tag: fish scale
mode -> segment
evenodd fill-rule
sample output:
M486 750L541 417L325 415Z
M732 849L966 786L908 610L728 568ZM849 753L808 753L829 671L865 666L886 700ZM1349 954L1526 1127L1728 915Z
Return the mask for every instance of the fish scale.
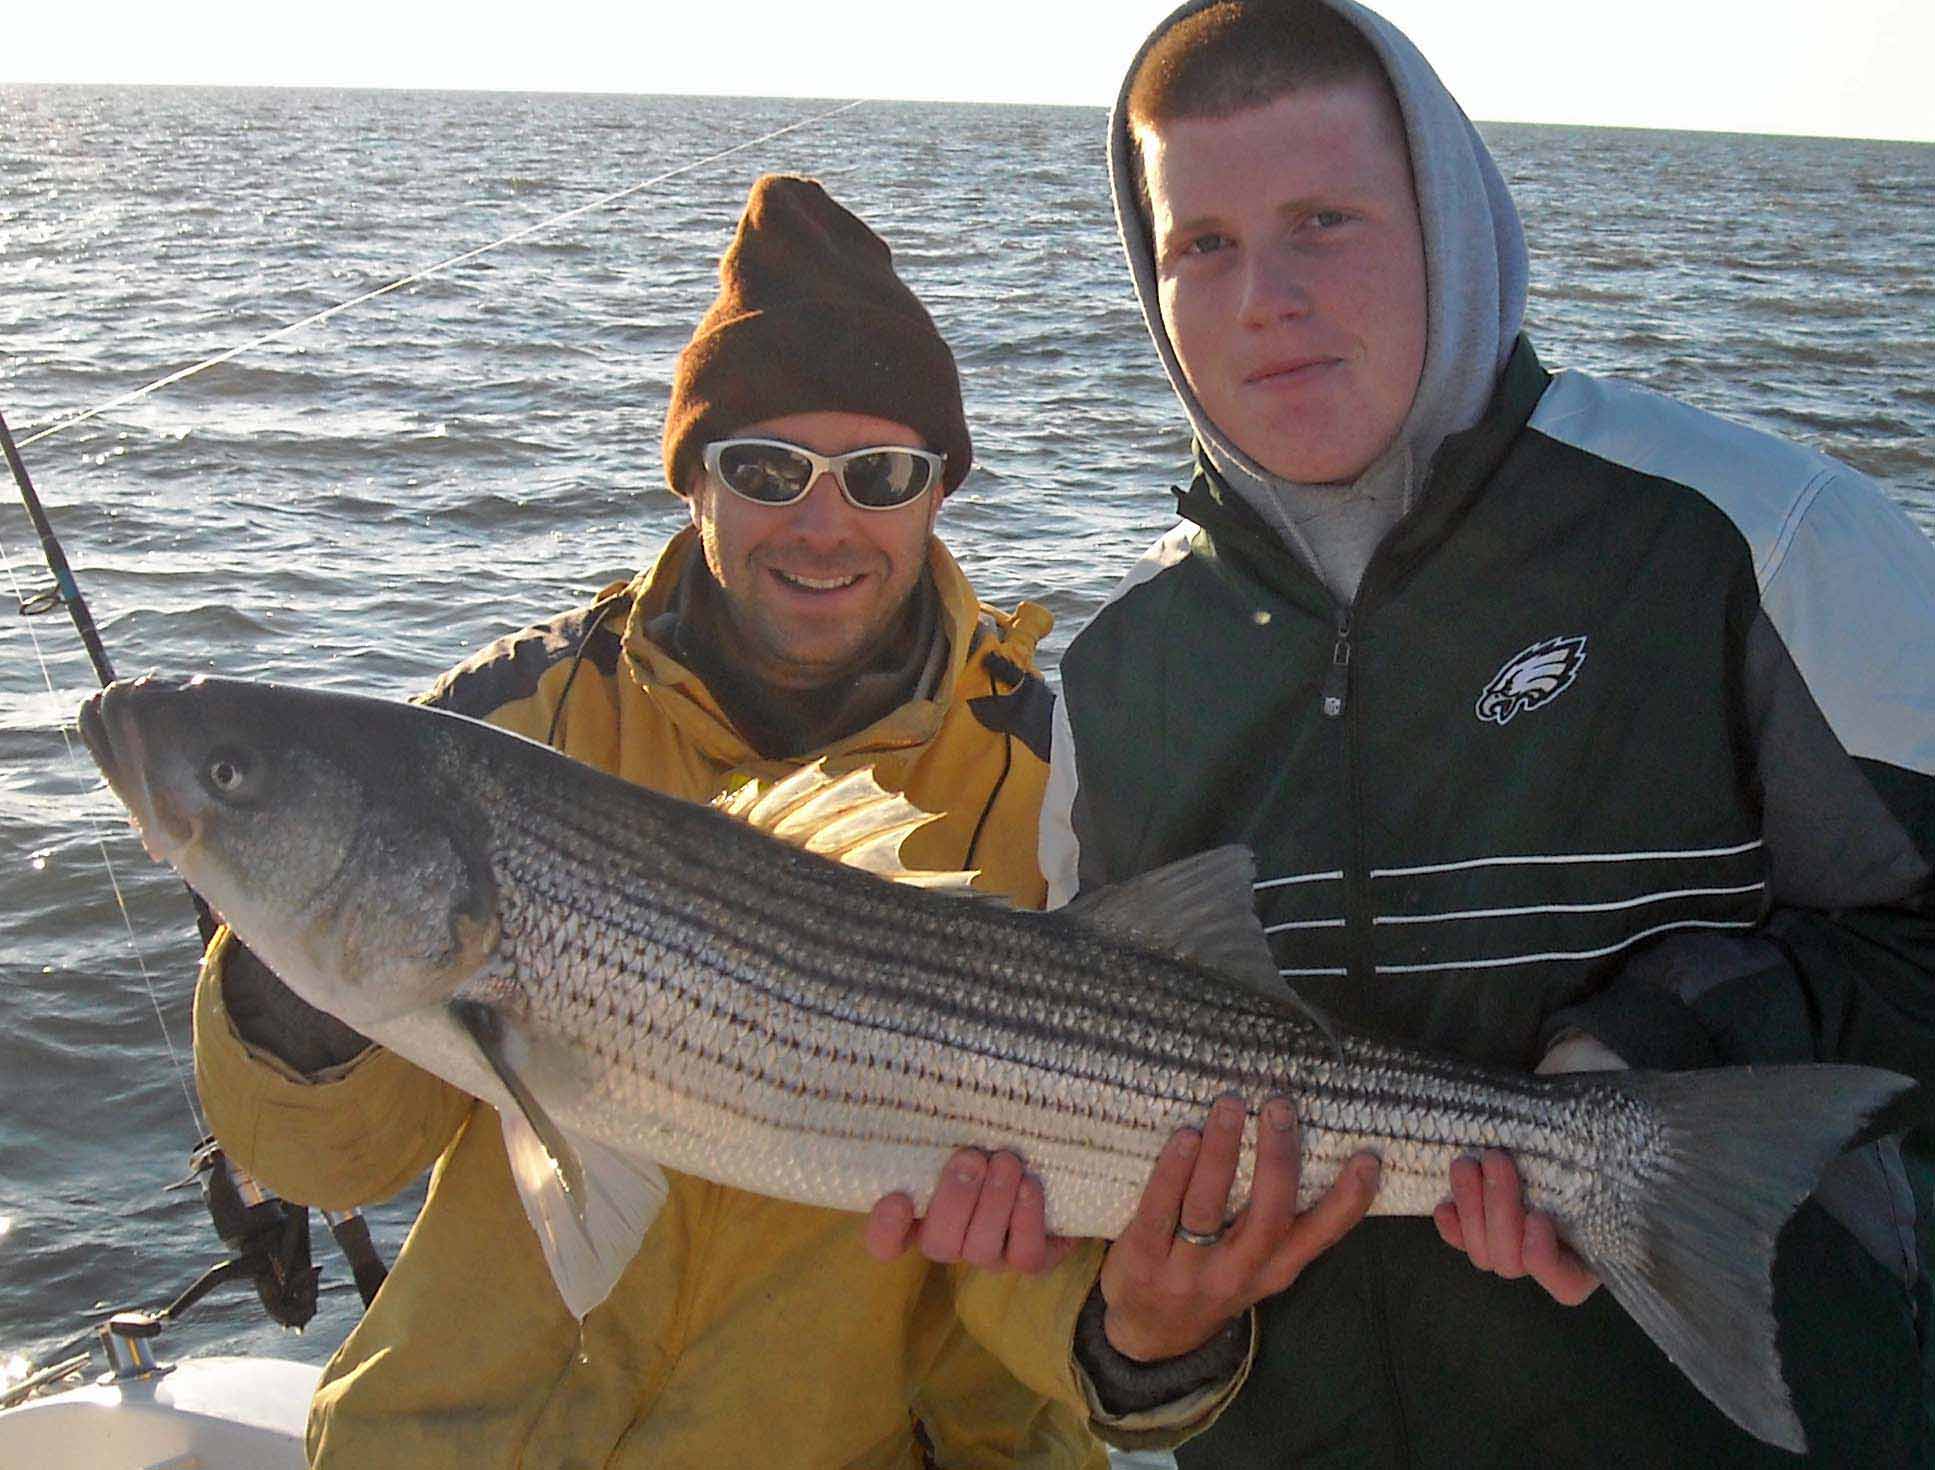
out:
M1444 1196L1450 1163L1482 1144L1515 1152L1532 1206L1564 1213L1586 1197L1551 1122L1550 1092L1501 1075L1481 1091L1470 1071L1402 1064L1388 1048L1345 1037L1337 1061L1326 1038L1288 1003L1276 1007L1189 962L1087 936L1078 955L1044 920L995 906L943 900L821 863L764 861L771 845L696 811L653 826L599 821L586 830L568 796L523 786L493 804L518 813L494 874L506 923L499 963L512 972L533 1023L594 1046L618 1013L648 1018L632 1048L610 1052L595 1106L646 1117L675 1114L693 1133L689 1150L653 1136L667 1163L748 1189L859 1211L894 1190L926 1191L949 1152L963 1143L1014 1149L1044 1181L1051 1230L1112 1238L1126 1226L1156 1154L1176 1128L1198 1122L1216 1096L1294 1096L1303 1125L1305 1208L1363 1148L1383 1155L1385 1179L1373 1213L1426 1214ZM560 967L561 936L591 928L613 937L599 964ZM596 883L576 891L557 880L589 838L605 856ZM1256 1141L1248 1128L1232 1208L1247 1198ZM1109 1045L1111 1013L1138 1017L1133 1045ZM774 1134L783 1138L784 1184L775 1179ZM1583 1107L1607 1107L1617 1095L1586 1092Z
M600 1300L643 1242L670 1167L777 1197L856 1211L899 1189L925 1200L955 1147L1013 1148L1043 1181L1051 1230L1112 1238L1125 1228L1164 1141L1231 1092L1251 1110L1232 1205L1248 1197L1261 1103L1285 1094L1302 1120L1300 1206L1309 1206L1361 1148L1384 1161L1374 1212L1426 1216L1445 1195L1451 1161L1494 1146L1514 1153L1527 1196L1673 1362L1737 1424L1790 1450L1806 1444L1780 1373L1770 1279L1774 1239L1830 1159L1911 1084L1892 1073L1843 1065L1537 1078L1480 1067L1319 1026L1282 985L1253 911L1249 855L1235 849L1200 855L1048 916L930 890L957 878L901 872L891 859L920 816L857 776L834 782L812 771L730 799L730 816L644 790L487 726L416 706L213 679L112 685L82 707L83 738L150 845L226 916L241 938L304 999L498 1109L520 1194L566 1302L581 1316Z

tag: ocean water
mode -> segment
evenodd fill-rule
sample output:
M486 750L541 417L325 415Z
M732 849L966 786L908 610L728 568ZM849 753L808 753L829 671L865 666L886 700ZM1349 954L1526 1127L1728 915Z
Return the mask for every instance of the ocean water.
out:
M673 358L714 291L714 268L753 176L770 170L812 173L879 230L956 349L977 445L977 470L946 508L941 529L989 601L1043 601L1060 621L1044 648L1051 663L1129 560L1172 520L1167 487L1185 472L1188 437L1137 314L1107 202L1099 110L639 97L0 87L0 402L121 673L209 671L402 696L487 639L568 605L647 558L683 515L663 486L657 444ZM1547 362L1625 376L1830 452L1873 474L1931 535L1935 520L1935 145L1486 125L1525 216L1533 255L1529 325ZM0 616L0 1359L38 1356L110 1308L169 1300L221 1251L194 1190L169 1192L198 1133L184 1073L196 942L180 884L145 859L70 730L93 675L65 618ZM355 1320L356 1296L318 1219L324 1306L306 1335L283 1334L239 1287L210 1298L170 1335L170 1353L265 1352L320 1361ZM639 184L621 203L587 212L45 438L47 429L158 378L404 276ZM8 596L47 584L25 515L7 492L0 513ZM417 1199L411 1195L372 1212L379 1246L393 1256Z

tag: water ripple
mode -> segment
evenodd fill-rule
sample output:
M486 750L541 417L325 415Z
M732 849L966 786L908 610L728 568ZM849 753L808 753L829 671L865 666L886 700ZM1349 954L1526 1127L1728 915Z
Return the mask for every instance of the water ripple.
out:
M957 350L980 465L944 512L943 531L989 601L1040 600L1059 620L1042 647L1051 664L1127 563L1170 524L1190 445L1130 292L1107 201L1100 110L880 104L854 110L347 312L28 450L28 460L116 660L127 670L210 671L404 695L489 638L587 597L644 560L685 514L661 484L660 421L677 351L716 289L715 265L756 172L811 173L878 227ZM0 86L0 402L17 437L423 267L809 114L813 104L768 100ZM1618 373L1822 447L1877 475L1923 525L1935 529L1934 147L1486 125L1527 220L1534 271L1529 326L1548 362ZM111 795L59 737L93 678L64 623L0 618L0 1067L10 1102L0 1133L0 1210L18 1222L0 1247L0 1348L55 1342L101 1294L155 1300L179 1290L219 1248L191 1196L162 1194L186 1160L186 1109L100 861L104 841L176 1044L185 1045L195 945L180 883L140 854ZM323 1356L354 1318L339 1262L323 1246L332 1281L316 1331L296 1344L264 1325L246 1296L220 1300L188 1330L189 1346ZM40 585L24 516L0 506L0 540L25 583ZM415 1204L377 1211L377 1236L393 1252ZM36 635L57 692L41 687Z

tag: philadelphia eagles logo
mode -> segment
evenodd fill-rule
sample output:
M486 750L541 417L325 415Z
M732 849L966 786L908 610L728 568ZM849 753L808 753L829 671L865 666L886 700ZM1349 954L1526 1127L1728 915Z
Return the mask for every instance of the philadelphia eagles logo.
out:
M1504 665L1479 697L1475 709L1477 717L1504 725L1521 712L1536 709L1552 701L1574 681L1585 659L1586 636L1551 638L1523 650Z

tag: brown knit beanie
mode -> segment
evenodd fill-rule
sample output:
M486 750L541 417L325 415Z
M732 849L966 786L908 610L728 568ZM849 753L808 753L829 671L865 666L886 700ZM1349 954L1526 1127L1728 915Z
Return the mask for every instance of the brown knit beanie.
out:
M956 488L971 467L972 453L954 357L924 307L894 272L888 245L810 179L769 174L755 181L734 239L719 264L721 290L678 359L665 422L662 455L672 491L685 495L707 442L764 419L811 411L848 411L894 420L919 431L929 448L946 456L943 493Z

